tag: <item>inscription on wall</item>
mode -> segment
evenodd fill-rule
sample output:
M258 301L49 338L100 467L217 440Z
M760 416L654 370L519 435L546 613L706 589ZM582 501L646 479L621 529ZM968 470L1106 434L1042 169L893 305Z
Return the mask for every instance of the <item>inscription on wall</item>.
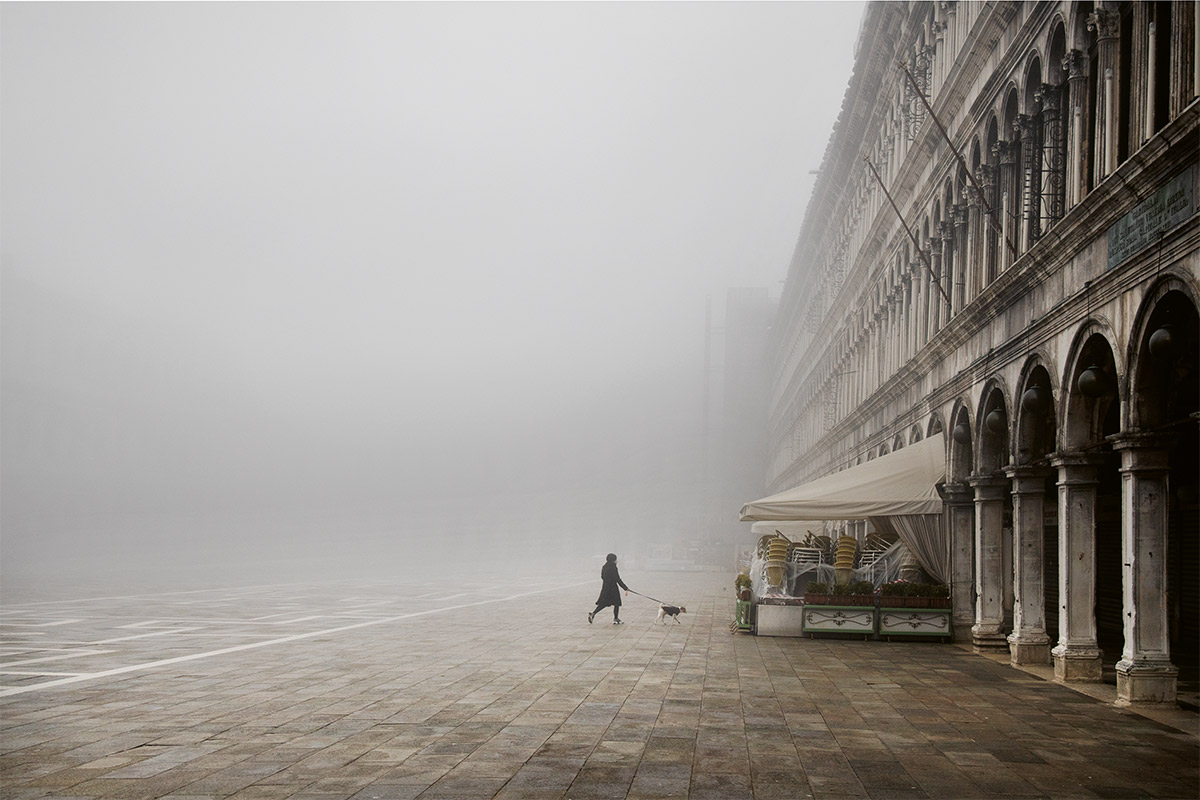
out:
M1197 168L1194 164L1162 187L1152 196L1143 201L1109 228L1107 233L1108 253L1108 269L1112 269L1156 240L1160 234L1187 220L1196 212L1194 188Z

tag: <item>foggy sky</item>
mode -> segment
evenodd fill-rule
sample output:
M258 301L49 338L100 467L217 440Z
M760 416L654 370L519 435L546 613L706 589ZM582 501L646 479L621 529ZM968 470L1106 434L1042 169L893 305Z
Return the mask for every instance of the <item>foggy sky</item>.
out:
M688 528L699 472L705 299L735 286L780 287L847 80L862 6L856 3L619 4L19 3L0 7L0 228L2 251L2 563L6 573L76 555L86 563L164 557L268 559L281 552L327 553L406 540L434 549L457 530L506 548L556 541L589 553Z

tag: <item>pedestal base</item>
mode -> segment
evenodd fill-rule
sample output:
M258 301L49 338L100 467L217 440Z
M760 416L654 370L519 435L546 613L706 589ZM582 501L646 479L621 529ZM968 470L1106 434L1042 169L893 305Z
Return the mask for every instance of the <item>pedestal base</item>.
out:
M1050 652L1050 640L1046 634L1020 635L1014 633L1007 637L1010 650L1010 660L1013 665L1030 664L1047 664L1051 663Z
M1151 662L1133 663L1123 660L1117 663L1117 705L1152 704L1175 704L1177 697L1177 680L1178 670L1169 662Z
M974 652L994 654L1000 652L1008 652L1009 644L1005 634L1001 631L977 625L971 631Z
M1091 648L1076 649L1059 646L1051 650L1054 664L1055 680L1062 682L1100 682L1102 678L1102 657L1099 649Z

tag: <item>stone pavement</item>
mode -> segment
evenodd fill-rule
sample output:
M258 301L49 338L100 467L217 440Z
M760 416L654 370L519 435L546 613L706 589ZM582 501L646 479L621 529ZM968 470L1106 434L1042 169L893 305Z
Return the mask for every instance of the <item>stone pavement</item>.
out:
M1172 727L951 645L773 638L731 634L732 574L623 573L633 588L689 608L680 624L654 625L655 604L630 595L619 628L604 611L592 626L584 618L599 588L598 564L584 575L521 581L472 578L449 590L442 581L346 582L108 597L81 602L9 603L0 620L0 796L7 798L323 798L439 799L660 798L1195 798L1199 794L1197 717L1184 713Z

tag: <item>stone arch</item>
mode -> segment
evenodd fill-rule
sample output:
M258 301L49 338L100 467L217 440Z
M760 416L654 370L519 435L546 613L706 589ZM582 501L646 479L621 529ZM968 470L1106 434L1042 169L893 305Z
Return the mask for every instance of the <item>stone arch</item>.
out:
M1046 40L1045 51L1047 55L1044 71L1044 82L1054 85L1060 85L1067 79L1062 63L1066 53L1066 24L1061 14L1056 14L1049 27L1049 33Z
M885 441L879 446L878 451L879 456L881 457L888 454L890 451L889 444Z
M1020 112L1019 91L1015 81L1010 81L1008 86L1002 94L1003 99L999 107L1000 129L1000 136L1006 139L1012 136L1012 127L1016 120L1017 116Z
M931 436L937 433L943 432L944 428L941 416L938 412L933 412L926 429L926 436Z
M920 441L923 439L923 434L920 423L912 425L908 433L908 437L909 445Z
M1073 3L1068 23L1071 34L1069 48L1087 53L1095 43L1095 35L1087 30L1087 19L1094 11L1094 3L1089 0Z
M1059 397L1060 445L1065 450L1084 449L1102 444L1106 436L1120 432L1120 382L1121 366L1117 361L1119 350L1111 344L1116 340L1115 334L1106 321L1092 317L1081 326L1072 345L1061 380L1062 390ZM1080 386L1080 378L1086 371L1091 373L1084 383L1090 387L1087 393Z
M982 393L975 426L976 433L975 444L975 471L978 476L996 474L1009 463L1009 439L1010 423L1008 393L1001 378L997 377L987 382ZM988 423L989 415L1000 414L991 418L992 422Z
M1138 473L1132 489L1141 498L1163 498L1140 507L1155 515L1153 520L1135 516L1133 534L1148 550L1154 541L1166 554L1165 562L1154 568L1142 567L1141 578L1148 583L1165 582L1165 608L1150 608L1148 618L1158 614L1166 629L1165 644L1181 675L1200 673L1200 622L1195 611L1200 605L1200 595L1195 578L1200 572L1200 477L1200 359L1200 316L1195 289L1186 279L1169 274L1158 281L1146 295L1134 323L1128 351L1129 390L1126 417L1131 441L1123 442L1123 467L1151 464L1152 471ZM1156 595L1152 603L1161 603L1161 595Z
M959 398L955 403L950 417L952 421L949 448L950 459L947 480L954 483L965 483L973 471L974 460L973 455L973 442L970 404L963 398Z
M901 449L905 446L904 433L897 433L894 438L892 444L892 451L894 452Z
M1018 384L1020 392L1015 410L1017 415L1014 458L1013 463L1020 465L1044 463L1047 457L1057 450L1057 427L1054 398L1056 382L1053 363L1044 353L1035 353L1028 358L1022 370Z
M1040 53L1035 49L1030 51L1027 56L1022 78L1023 88L1021 95L1023 101L1022 108L1023 113L1030 114L1035 112L1037 105L1035 95L1042 83L1042 61Z
M1197 354L1200 347L1197 337L1197 299L1195 287L1172 274L1159 281L1147 294L1135 320L1127 352L1128 378L1127 429L1135 431L1155 430L1162 427L1176 425L1197 407Z

